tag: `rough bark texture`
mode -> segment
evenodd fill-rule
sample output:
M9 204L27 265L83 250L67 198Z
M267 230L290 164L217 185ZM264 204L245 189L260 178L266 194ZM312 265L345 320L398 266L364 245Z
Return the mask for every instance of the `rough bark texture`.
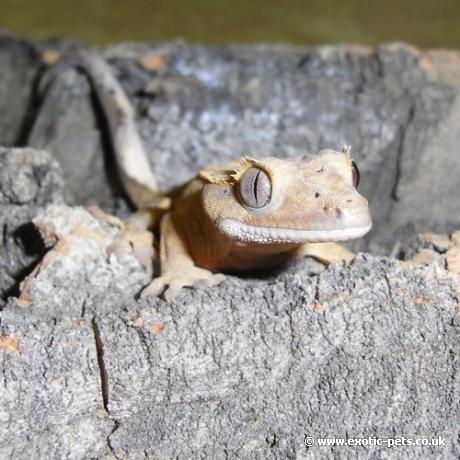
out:
M29 149L8 149L0 147L0 239L2 243L0 247L0 298L17 293L17 285L45 253L46 249L39 235L32 222L39 209L48 205L62 202L63 179L57 163L46 152Z
M289 156L350 143L363 176L362 191L369 198L375 226L368 238L354 245L374 253L361 255L350 265L335 264L327 269L304 259L279 272L229 278L221 286L203 291L187 290L173 303L157 299L135 300L139 291L153 273L143 251L149 235L127 235L116 219L75 205L96 204L121 216L129 210L116 181L101 118L84 77L72 70L66 71L41 96L34 82L41 65L37 56L46 48L71 49L72 43L31 43L10 37L0 37L0 145L27 144L50 151L27 149L0 149L0 295L5 299L1 313L0 446L1 458L396 458L459 458L460 342L459 305L460 238L413 237L420 231L450 231L460 224L458 189L460 120L459 89L460 55L455 52L420 52L405 45L385 45L376 50L339 46L304 49L276 46L197 47L181 43L112 46L105 51L138 110L140 128L162 187L171 187L190 177L201 165L247 154ZM443 437L446 445L420 447L304 446L304 437ZM391 249L416 257L416 265L374 255L388 254ZM138 64L145 57L150 71Z

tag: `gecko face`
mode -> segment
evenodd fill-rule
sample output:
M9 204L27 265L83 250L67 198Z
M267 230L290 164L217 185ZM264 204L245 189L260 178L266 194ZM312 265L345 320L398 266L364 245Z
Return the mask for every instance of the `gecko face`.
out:
M203 208L218 229L230 239L240 243L283 244L332 241L341 241L361 237L371 229L371 220L367 200L358 193L357 188L359 180L359 171L347 152L341 153L328 150L315 155L308 155L300 158L283 160L274 158L267 158L259 160L244 159L230 175L232 180L224 180L228 171L221 170L218 182L208 183L204 186L202 194Z

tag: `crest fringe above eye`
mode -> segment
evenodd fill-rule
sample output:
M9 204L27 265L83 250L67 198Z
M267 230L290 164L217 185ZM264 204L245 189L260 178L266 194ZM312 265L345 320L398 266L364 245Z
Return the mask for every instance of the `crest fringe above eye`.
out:
M350 168L352 164L351 151L351 146L345 144L342 149L342 153L344 154L346 158L348 163L350 166Z
M234 170L232 176L232 177L236 183L239 180L246 170L253 166L256 162L256 160L249 157L245 157L241 158L237 166Z
M232 184L236 181L233 178L234 170L226 170L221 168L215 167L209 167L201 169L198 175L204 181L208 183L217 184Z
M248 157L243 157L236 163L224 165L212 165L201 169L198 175L204 182L215 184L228 184L232 185L236 183L247 170L252 167L256 167L261 169L271 176L273 176L272 170L264 164L255 159Z
M233 175L234 179L238 181L245 171L251 167L256 167L261 169L266 172L269 176L273 177L274 174L272 169L264 163L261 162L256 159L249 157L243 157L240 161Z

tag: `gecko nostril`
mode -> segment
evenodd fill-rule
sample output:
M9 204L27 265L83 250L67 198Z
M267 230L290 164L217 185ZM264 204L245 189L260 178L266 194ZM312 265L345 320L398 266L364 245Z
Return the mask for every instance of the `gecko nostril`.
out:
M322 207L322 208L324 212L331 214L335 212L335 215L338 217L342 217L343 213L343 211L338 207L334 207L327 205L326 205Z
M315 192L315 198L319 198L320 196L321 195L317 192Z

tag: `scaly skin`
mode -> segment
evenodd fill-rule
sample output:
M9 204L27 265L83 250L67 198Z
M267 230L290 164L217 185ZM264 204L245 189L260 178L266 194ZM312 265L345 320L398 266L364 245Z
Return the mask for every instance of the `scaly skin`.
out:
M162 194L158 189L134 123L134 112L121 86L111 74L109 65L94 54L79 55L79 66L89 76L106 116L113 139L116 160L128 195L139 208L149 209L152 225L160 230L160 248L161 274L144 289L142 296L159 295L171 300L185 286L201 287L219 284L225 277L219 271L246 270L270 267L281 263L297 255L310 255L325 263L338 259L350 260L353 256L349 251L331 242L361 237L371 229L371 220L367 202L357 191L354 182L354 167L347 147L343 152L324 151L294 159L265 158L256 160L244 158L232 164L220 166L210 166L201 170L197 177L171 195Z
M348 152L323 151L316 155L309 155L299 158L286 160L267 158L259 160L245 159L236 164L219 169L215 167L203 169L197 177L185 187L161 222L161 276L153 281L144 291L144 295L161 293L165 290L166 297L175 296L182 286L212 285L223 280L222 276L212 274L216 271L245 270L263 268L277 265L299 254L309 254L326 263L337 258L350 260L352 254L337 245L325 245L324 242L341 241L362 236L371 229L371 221L367 201L359 194L353 184L351 161ZM248 168L262 168L271 180L272 190L270 202L261 209L254 209L246 205L239 192L241 179ZM323 243L318 246L310 243Z

